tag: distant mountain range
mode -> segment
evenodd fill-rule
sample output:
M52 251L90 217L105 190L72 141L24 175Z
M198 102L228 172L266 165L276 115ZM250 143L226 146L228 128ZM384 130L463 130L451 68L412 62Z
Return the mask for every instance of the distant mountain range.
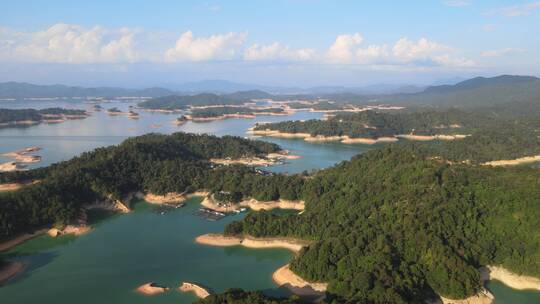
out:
M109 97L132 96L156 97L174 94L176 92L162 88L156 87L138 90L134 89L128 89L113 87L102 87L88 88L72 86L58 85L38 85L26 83L14 82L7 82L5 83L0 83L0 98L41 98L64 97Z
M173 85L164 85L169 89L180 92L193 93L208 92L225 94L240 91L258 90L280 95L287 94L289 95L310 94L308 95L317 94L353 93L358 94L384 94L407 93L413 93L422 91L426 86L422 86L395 84L380 84L357 87L333 86L317 86L305 88L299 87L290 87L268 86L254 84L240 83L223 80L206 80L202 81Z
M517 106L524 104L538 104L540 108L540 78L528 76L501 75L493 78L478 77L463 81L453 85L432 86L419 93L384 96L377 98L377 102L419 105L450 106L469 107L481 107L498 106L506 104Z
M0 83L0 98L51 97L109 97L132 96L157 97L171 96L177 98L182 95L197 95L203 93L211 93L233 100L242 100L272 98L277 100L296 99L308 99L312 100L325 99L342 103L377 103L415 105L474 107L506 107L510 105L516 108L522 106L526 109L533 107L537 107L540 113L540 78L529 76L503 75L489 78L479 77L466 80L450 85L438 85L425 88L412 86L376 85L359 88L352 88L331 86L327 87L315 87L307 89L298 88L290 90L283 88L258 86L219 80L213 80L189 83L170 89L157 87L144 89L129 89L110 87L103 87L89 88L60 85L38 85L14 82Z
M163 87L155 87L143 89L130 89L115 87L100 87L88 88L76 86L56 85L37 85L28 83L14 82L10 82L0 83L0 98L27 98L76 97L117 97L126 96L159 97L170 95L189 95L201 93L205 93L228 94L240 91L252 91L257 90L279 95L287 94L302 95L319 95L343 93L352 93L362 95L408 93L414 93L422 91L425 87L410 85L399 85L383 84L360 87L328 86L321 86L308 88L292 87L280 87L238 83L222 80L207 80L203 81L186 83L177 85L167 85Z

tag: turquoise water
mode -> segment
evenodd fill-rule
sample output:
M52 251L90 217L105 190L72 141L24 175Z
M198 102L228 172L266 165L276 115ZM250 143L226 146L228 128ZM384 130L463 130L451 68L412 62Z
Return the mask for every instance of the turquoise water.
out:
M174 288L184 281L197 282L217 292L222 292L228 288L238 286L253 290L264 290L276 294L283 294L271 280L271 273L287 262L293 256L289 251L280 249L256 250L239 247L221 248L199 245L192 240L202 233L222 232L224 225L233 220L240 219L243 215L230 216L220 221L210 222L192 214L199 206L200 199L189 200L187 206L162 215L152 212L153 207L141 202L134 212L103 221L91 232L78 238L70 237L53 241L45 236L30 241L16 248L12 254L31 254L17 258L29 263L28 270L0 290L1 303L133 303L191 303L196 299L193 295L172 290L163 294L150 297L138 294L134 291L138 286L151 281Z
M52 239L45 236L37 238L15 248L9 255L23 255L16 258L26 261L29 265L25 272L7 285L0 288L0 303L189 303L195 300L194 296L173 291L153 297L142 296L132 291L139 285L150 281L176 288L182 281L193 281L210 287L217 292L233 287L239 287L251 290L263 290L272 294L281 294L271 279L271 273L291 258L291 253L284 250L255 250L238 247L230 248L216 248L197 245L192 240L198 235L211 232L221 232L226 224L235 219L240 219L242 215L231 216L217 222L209 222L192 215L198 204L195 198L185 207L161 216L152 212L148 204L138 204L135 212L127 215L114 216L99 223L91 233L77 238L70 236ZM97 147L118 144L126 138L151 132L170 133L178 131L224 135L247 136L245 132L256 122L322 118L321 113L298 112L290 116L260 116L255 119L231 119L202 123L189 122L179 127L171 123L178 115L139 111L141 118L134 121L123 116L112 117L101 111L84 120L72 120L57 124L44 124L21 128L0 128L0 154L30 146L39 146L44 149L36 154L43 156L43 161L30 167L43 166L69 158ZM274 142L302 158L269 169L280 172L298 172L328 167L374 147L363 145L347 145L336 143L310 143L297 139L278 139L265 137L260 139ZM513 290L497 282L489 282L488 287L495 295L497 304L524 303L540 303L540 293ZM91 109L91 105L70 101L53 102L33 101L18 102L0 102L0 107L23 108L42 108L55 106L84 109ZM134 103L104 104L104 109L118 107L125 111ZM9 160L0 156L0 163Z

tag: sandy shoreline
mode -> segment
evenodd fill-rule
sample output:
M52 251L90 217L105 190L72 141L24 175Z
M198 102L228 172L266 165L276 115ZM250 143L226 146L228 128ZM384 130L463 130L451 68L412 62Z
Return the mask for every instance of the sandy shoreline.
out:
M60 229L58 228L50 228L47 232L47 234L51 237L56 237L68 234L72 234L76 236L79 236L87 233L91 231L91 227L87 225L66 225L65 227Z
M499 160L487 162L482 165L491 166L513 166L532 163L536 162L540 162L540 155L537 155L533 156L528 156L515 159L511 160Z
M207 289L197 284L188 282L184 282L179 286L178 290L182 292L192 292L199 298L203 299L211 295L211 292Z
M20 150L4 153L3 152L2 156L14 159L14 161L7 162L0 165L0 172L6 172L19 171L26 170L26 165L24 164L31 163L41 162L41 156L33 155L29 154L41 150L41 147L29 147Z
M239 209L243 207L247 207L255 211L265 210L280 209L286 209L297 210L301 211L305 209L305 202L300 200L296 201L286 200L282 199L275 201L260 201L253 199L247 199L235 204L231 203L222 203L218 202L210 195L206 195L204 199L201 203L203 207L214 210L220 212L231 212Z
M444 135L445 134L433 135L420 135L404 134L402 135L396 135L396 137L417 141L424 141L443 140L450 141L452 140L463 139L471 135L462 134Z
M1 163L0 166L0 172L5 172L22 171L26 170L26 166L19 164L18 163L14 161L9 161L11 162Z
M324 297L325 293L329 285L326 283L309 282L297 275L290 269L290 265L286 264L278 269L272 274L272 278L274 282L280 286L288 289L295 294L301 296L315 296Z
M211 194L205 190L201 190L191 193L181 193L171 192L163 195L159 195L150 193L144 194L139 192L136 196L139 198L144 200L149 203L154 204L168 204L181 203L191 198L198 196L205 197Z
M444 140L452 140L463 139L469 135L456 134L452 135L433 135L429 136L419 135L401 135L387 136L376 138L352 138L346 135L340 136L328 136L318 135L314 136L308 133L287 133L269 129L263 130L254 130L254 128L249 128L247 133L252 135L282 138L297 138L302 139L308 142L340 142L346 144L366 144L371 145L379 143L383 143L396 142L401 138L409 140L421 141Z
M268 166L273 165L280 161L285 160L292 160L301 158L300 156L294 155L290 155L288 151L284 151L280 153L270 153L263 157L252 157L234 158L236 159L228 158L223 159L221 158L214 158L210 159L210 162L221 165L235 165L240 164L250 166Z
M482 284L489 280L496 280L509 287L518 290L533 290L540 291L540 278L537 278L529 276L515 274L502 267L496 266L488 266L479 268ZM483 287L482 290L477 294L465 299L459 300L455 300L441 297L441 302L444 304L489 304L493 302L496 297Z
M162 293L169 290L171 288L160 286L153 282L149 282L140 286L136 289L136 291L142 294L151 296L154 295Z
M254 249L277 248L287 249L297 254L301 249L309 244L309 242L295 239L279 238L255 238L247 236L245 237L229 236L225 236L221 234L206 234L196 237L195 242L199 244L221 247L238 246L240 245L245 247Z
M5 265L4 264L0 270L0 286L6 283L11 279L24 270L25 266L25 264L21 262L15 261L16 262L11 261L7 261Z
M472 296L465 299L457 300L446 298L441 296L440 298L440 302L438 303L447 304L490 304L494 301L494 297L487 289L483 288L482 289L482 290L476 294Z
M511 288L518 290L533 290L540 291L540 278L522 275L515 274L502 267L496 266L489 266L481 268L482 277L486 280L496 280Z
M0 192L7 191L14 191L19 189L23 187L28 185L32 185L41 182L38 180L33 180L35 181L31 181L16 183L12 183L0 184Z

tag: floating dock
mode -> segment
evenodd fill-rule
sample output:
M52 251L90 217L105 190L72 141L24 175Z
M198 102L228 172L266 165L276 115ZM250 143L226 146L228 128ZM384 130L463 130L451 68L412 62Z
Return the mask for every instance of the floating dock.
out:
M205 208L201 208L194 212L194 215L201 217L210 221L216 221L221 219L225 217L226 215L225 213L219 212L211 209Z
M164 215L169 212L174 210L177 209L181 208L185 206L185 203L175 204L169 204L165 203L167 204L163 204L157 207L152 210L153 212L159 214Z

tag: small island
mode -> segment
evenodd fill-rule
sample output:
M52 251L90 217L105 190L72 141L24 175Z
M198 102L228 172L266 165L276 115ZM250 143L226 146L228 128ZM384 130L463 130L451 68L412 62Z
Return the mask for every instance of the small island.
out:
M217 120L229 118L254 118L258 115L289 115L290 113L281 108L277 107L243 107L223 106L218 107L210 107L192 108L189 115L186 115L188 118L196 122L200 122Z
M114 108L109 108L107 111L107 115L108 113L111 117L112 116L124 115L126 113L124 113L119 109L116 107L112 107Z
M31 154L38 151L42 149L39 147L29 147L20 150L9 152L2 154L2 156L14 159L14 161L7 162L0 165L0 172L19 171L27 170L26 169L28 163L35 163L41 161L41 156Z
M174 124L180 126L178 125L182 125L185 124L188 120L188 118L186 116L182 115L180 116L173 121Z
M149 282L151 283L147 283L140 286L135 290L140 293L146 295L151 296L163 293L169 290L170 290L170 288L158 285L158 284L154 282Z
M48 108L40 110L30 109L0 109L0 127L21 126L27 126L42 123L60 123L72 119L83 119L89 116L87 112L83 110L56 108Z

